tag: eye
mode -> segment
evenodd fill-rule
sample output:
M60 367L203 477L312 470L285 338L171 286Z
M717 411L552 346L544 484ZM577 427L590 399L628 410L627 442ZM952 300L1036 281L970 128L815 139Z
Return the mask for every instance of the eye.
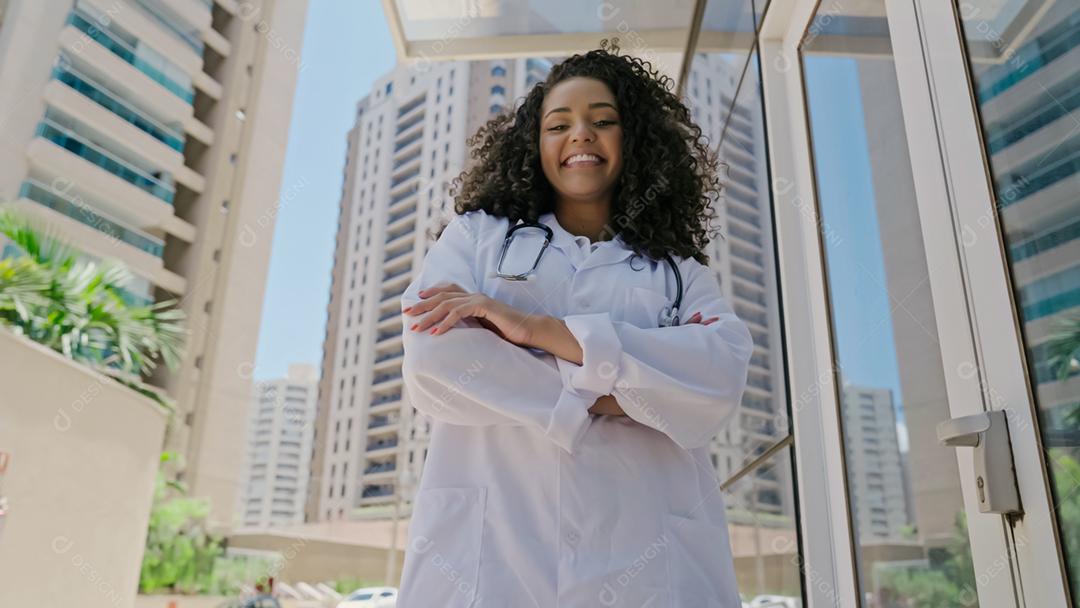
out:
M611 120L603 119L593 123L597 126L601 126L614 125L618 124L618 122L614 120Z
M554 131L566 128L566 125L556 125L554 126L550 127L546 130L548 131Z

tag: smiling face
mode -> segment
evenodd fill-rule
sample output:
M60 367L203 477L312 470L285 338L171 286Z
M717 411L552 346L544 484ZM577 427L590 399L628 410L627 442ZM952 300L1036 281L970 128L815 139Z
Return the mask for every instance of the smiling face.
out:
M548 92L542 104L539 136L541 163L545 176L561 199L585 202L609 202L622 167L622 128L614 94L603 81L585 77L573 77L560 82Z

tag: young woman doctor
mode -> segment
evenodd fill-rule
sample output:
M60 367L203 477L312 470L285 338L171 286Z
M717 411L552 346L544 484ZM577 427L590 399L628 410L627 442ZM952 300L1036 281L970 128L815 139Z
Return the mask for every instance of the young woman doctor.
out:
M707 447L739 404L753 345L748 331L723 298L703 250L708 241L705 228L717 190L716 161L689 112L647 62L603 49L572 57L555 66L514 113L495 117L474 136L476 165L455 182L456 215L427 253L421 271L401 297L405 317L403 374L406 400L433 420L428 453L415 499L398 605L402 607L633 607L740 608L722 500ZM661 326L682 282L683 322ZM507 230L520 222L530 224L516 231L506 248ZM664 261L669 254L681 277Z

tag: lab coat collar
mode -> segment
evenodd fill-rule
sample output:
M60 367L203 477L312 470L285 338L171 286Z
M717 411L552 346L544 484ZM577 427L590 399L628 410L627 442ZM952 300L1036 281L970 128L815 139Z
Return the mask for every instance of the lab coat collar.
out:
M551 245L561 250L578 270L621 262L631 256L634 252L619 235L609 241L602 242L595 251L589 252L582 250L579 246L574 235L561 226L556 218L554 212L546 212L539 217L540 222L552 228L553 236Z

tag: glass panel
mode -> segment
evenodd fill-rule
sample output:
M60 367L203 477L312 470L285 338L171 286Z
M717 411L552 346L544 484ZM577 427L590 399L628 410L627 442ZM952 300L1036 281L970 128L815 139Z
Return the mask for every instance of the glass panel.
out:
M451 46L455 38L573 33L605 33L628 34L658 30L687 31L695 4L694 0L675 0L659 3L617 1L543 0L493 0L480 3L434 2L427 0L395 0L406 39L411 42L441 40ZM623 41L623 47L630 47L629 41Z
M992 174L1001 231L1005 243L1035 397L1059 526L1073 598L1080 598L1080 321L1080 85L1080 7L1074 2L1019 1L1006 4L984 0L969 0L961 12L986 148Z
M741 77L755 41L755 34L768 2L764 0L710 0L706 5L698 38L694 49L697 55L693 61L704 64L721 61L735 67L730 76L737 81ZM726 111L731 105L730 96L727 101L718 101L717 106L726 110L721 119L726 120ZM700 82L689 84L704 93L711 88Z
M739 589L744 601L755 607L801 608L802 602L799 544L795 514L777 507L793 502L794 495L791 448L784 448L725 488L729 533Z
M846 470L861 606L976 606L977 598L955 452L938 444L935 425L949 416L932 299L888 29L881 1L823 5L803 40L803 64L811 130L822 240L824 244L845 453Z
M707 250L720 281L722 291L738 315L748 326L754 338L755 346L742 406L730 425L714 442L714 461L721 479L727 479L788 434L787 400L785 394L779 295L775 266L770 190L768 186L767 155L759 68L755 49L749 55L746 67L731 62L732 55L720 53L696 55L689 74L686 100L697 123L724 163L724 192L715 205L721 236L714 239Z

